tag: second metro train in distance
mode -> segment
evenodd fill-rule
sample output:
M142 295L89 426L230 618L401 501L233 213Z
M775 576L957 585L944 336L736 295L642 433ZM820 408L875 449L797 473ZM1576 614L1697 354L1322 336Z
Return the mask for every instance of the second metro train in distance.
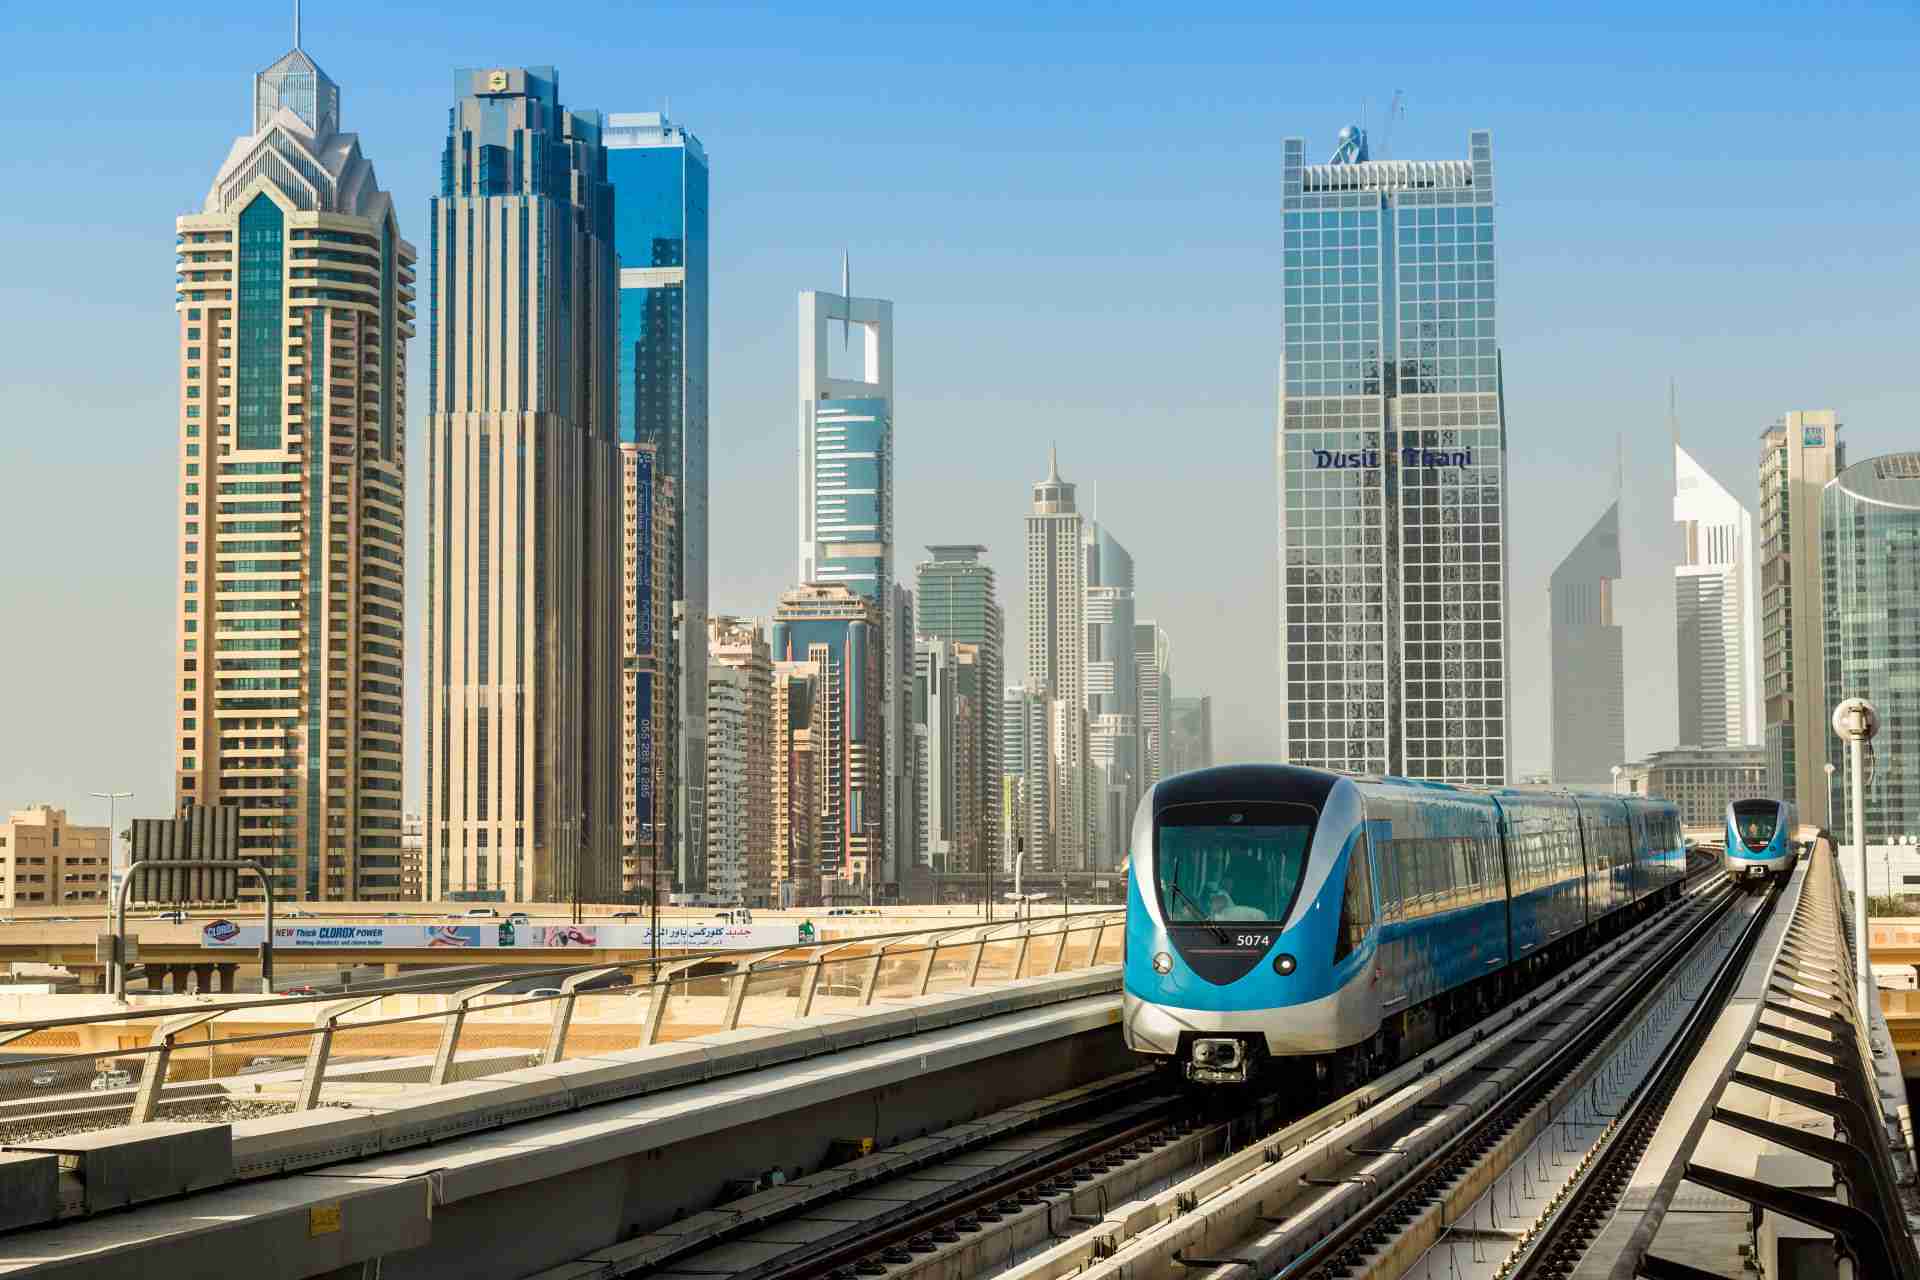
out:
M1796 860L1798 825L1796 807L1790 802L1766 798L1737 799L1728 804L1725 821L1726 864L1729 877L1739 884L1764 886L1771 881L1784 880L1790 874Z
M1678 811L1672 803L1625 796L1457 787L1395 778L1366 778L1289 765L1233 765L1185 773L1155 784L1139 806L1131 836L1123 993L1126 1044L1201 1083L1243 1083L1267 1066L1302 1067L1321 1085L1344 1086L1413 1056L1498 1006L1555 965L1681 894L1686 861Z

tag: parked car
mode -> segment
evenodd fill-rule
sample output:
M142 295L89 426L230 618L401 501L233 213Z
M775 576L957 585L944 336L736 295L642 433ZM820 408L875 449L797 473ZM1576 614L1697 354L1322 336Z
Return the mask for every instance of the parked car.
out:
M113 1069L100 1072L93 1079L90 1085L90 1090L97 1091L129 1086L133 1083L130 1073L124 1070Z
M282 1065L286 1061L280 1057L265 1056L252 1058L246 1066L241 1069L241 1073L255 1072L273 1069Z
M487 907L470 907L463 913L465 918L473 919L486 918L499 918L500 913L495 908Z
M42 1070L32 1075L30 1082L33 1087L48 1087L57 1083L57 1078L53 1072L46 1070Z
M562 989L551 987L544 987L531 990L528 994L534 997L551 997L563 995Z
M302 984L283 989L280 993L285 996L308 996L320 994L318 990L310 985Z
M643 913L635 911L621 911L613 914L612 918L617 920L628 919L638 919L643 918Z
M180 923L184 923L187 919L187 914L183 911L160 912L152 915L148 919Z

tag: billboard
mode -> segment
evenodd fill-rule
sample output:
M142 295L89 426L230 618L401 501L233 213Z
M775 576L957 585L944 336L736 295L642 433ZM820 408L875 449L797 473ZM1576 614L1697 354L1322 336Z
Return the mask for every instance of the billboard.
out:
M643 923L560 925L524 924L503 918L474 924L334 923L275 924L273 941L276 950L375 949L510 949L567 950L597 949L646 950L652 943L650 925ZM658 946L679 949L754 949L792 945L815 936L812 923L730 924L720 921L663 922ZM264 937L264 926L219 918L203 925L201 945L208 948L257 949Z

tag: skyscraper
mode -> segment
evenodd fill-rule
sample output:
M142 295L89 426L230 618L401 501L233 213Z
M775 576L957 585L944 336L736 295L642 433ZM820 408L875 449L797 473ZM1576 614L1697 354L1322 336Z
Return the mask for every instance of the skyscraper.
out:
M1214 764L1212 733L1211 696L1201 696L1196 698L1184 697L1173 700L1168 720L1168 775L1210 767Z
M877 896L877 881L888 827L887 790L883 766L884 721L881 689L881 611L876 602L842 584L800 586L782 594L774 619L771 649L776 663L810 663L815 673L809 732L822 776L815 864L823 882L838 881L836 892L869 900Z
M772 845L772 671L768 638L757 620L725 616L709 618L709 689L714 687L714 670L737 672L742 693L740 739L742 792L725 799L726 811L741 823L738 851L739 866L727 872L732 891L750 906L770 906L770 861ZM708 795L709 814L716 812L715 797ZM709 879L709 892L729 892L715 889Z
M176 219L176 263L181 385L180 620L176 666L176 808L237 807L240 854L268 868L279 900L398 899L401 826L406 339L412 335L414 254L355 134L340 132L340 89L300 47L254 76L250 131L235 140L198 213Z
M622 889L623 486L613 391L614 294L613 201L597 114L564 109L551 67L458 70L438 195L431 203L432 340L430 348L426 835L430 894L531 900L608 899Z
M1898 843L1920 835L1920 651L1915 644L1915 620L1920 618L1920 452L1901 452L1868 459L1847 467L1824 487L1822 502L1825 706L1830 708L1853 696L1874 702L1882 728L1873 742L1873 778L1864 817L1868 843ZM1847 769L1837 769L1825 799L1833 827L1852 833ZM1844 762L1846 749L1838 738L1825 737L1836 762Z
M1504 411L1495 319L1491 134L1474 130L1465 159L1373 161L1362 130L1349 129L1329 164L1307 165L1301 139L1285 141L1283 166L1284 335L1279 433L1283 754L1293 763L1468 783L1501 783L1507 779L1510 751L1507 690Z
M1028 594L1027 687L1061 706L1048 711L1048 743L1053 761L1045 793L1045 812L1030 814L1029 822L1045 822L1045 840L1028 842L1028 872L1086 869L1088 853L1089 788L1087 779L1086 704L1086 568L1084 517L1078 512L1074 486L1060 477L1056 451L1049 450L1049 474L1035 486L1027 526ZM1029 773L1029 808L1042 798Z
M1752 515L1676 442L1673 513L1681 538L1681 560L1674 570L1680 743L1705 748L1757 744L1762 741L1760 722L1757 559Z
M879 697L884 741L877 744L875 783L886 790L881 808L893 816L874 835L880 842L873 871L883 884L894 876L893 856L911 845L904 807L911 777L907 762L905 689L911 678L911 608L903 615L893 567L893 327L890 301L852 296L844 283L841 294L802 291L799 302L800 582L843 585L873 603L880 623L874 640L881 674ZM860 337L858 374L842 377L828 372L834 338L850 353L854 336Z
M779 906L811 906L819 902L820 881L815 860L819 815L823 802L823 780L820 757L813 745L812 720L821 673L817 663L806 661L775 661L772 670L773 811L770 867L770 899Z
M957 695L957 661L954 642L933 636L922 636L915 641L915 675L912 700L913 773L916 785L916 824L915 861L934 872L963 870L970 841L956 803L956 756L961 708Z
M1090 841L1089 866L1102 869L1117 867L1123 861L1141 788L1140 745L1140 707L1135 646L1134 560L1107 528L1090 518L1083 523L1086 588L1085 682L1087 695L1089 790L1092 807L1088 827Z
M1823 488L1846 467L1837 414L1830 410L1789 412L1763 432L1760 465L1760 594L1761 658L1769 794L1796 803L1802 823L1823 827L1842 816L1829 813L1825 771L1831 734L1822 665L1823 617L1821 522Z
M959 820L977 830L977 858L995 856L1002 846L1000 786L1003 735L1000 720L1004 681L1004 616L997 600L994 570L981 559L988 549L977 544L929 545L933 559L919 563L916 570L916 630L919 635L937 637L959 645L958 696L975 708L968 722L973 737L966 753L976 774L965 790L970 807ZM971 659L965 654L965 645L975 648ZM984 870L984 862L967 870Z
M1613 584L1621 574L1617 502L1616 498L1550 576L1551 713L1552 778L1558 783L1611 785L1611 768L1625 763L1624 705L1625 689L1622 631L1613 618Z
M670 590L674 519L674 482L659 471L657 446L650 442L623 442L620 447L623 470L624 562L624 622L622 791L624 879L628 891L672 886L675 870L671 852L676 816L671 797L677 783L674 763L677 745L674 653Z
M1011 875L1023 860L1027 872L1051 865L1053 782L1050 708L1055 704L1044 691L1023 685L1006 689L1001 712L1003 777L1002 788L1003 871Z
M1170 636L1151 619L1137 622L1134 628L1134 648L1136 679L1140 709L1140 733L1144 789L1175 771L1170 764L1166 718L1173 699Z
M665 638L685 649L672 657L679 679L673 718L678 725L676 798L678 879L692 889L689 876L705 863L704 740L709 594L708 544L709 168L700 140L660 112L608 115L605 133L607 178L614 190L614 243L619 262L616 367L619 440L653 442L663 474L671 480L677 503L667 591L685 622L668 630Z

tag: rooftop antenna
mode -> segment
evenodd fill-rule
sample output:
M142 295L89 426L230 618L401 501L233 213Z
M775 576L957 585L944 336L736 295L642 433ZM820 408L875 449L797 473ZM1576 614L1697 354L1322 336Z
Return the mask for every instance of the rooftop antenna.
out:
M1616 466L1614 490L1616 503L1620 501L1624 493L1624 432L1618 432L1616 438Z
M851 290L850 283L850 252L843 247L842 294L846 307L843 316L843 349L850 349Z
M1395 89L1386 116L1380 151L1382 160L1391 159L1391 144L1396 120L1405 115L1405 95L1403 89Z
M293 46L297 51L301 46L301 5L300 0L294 0L293 9Z
M1677 416L1677 381L1670 376L1669 385L1668 422L1671 438L1677 448L1679 442L1679 432Z

